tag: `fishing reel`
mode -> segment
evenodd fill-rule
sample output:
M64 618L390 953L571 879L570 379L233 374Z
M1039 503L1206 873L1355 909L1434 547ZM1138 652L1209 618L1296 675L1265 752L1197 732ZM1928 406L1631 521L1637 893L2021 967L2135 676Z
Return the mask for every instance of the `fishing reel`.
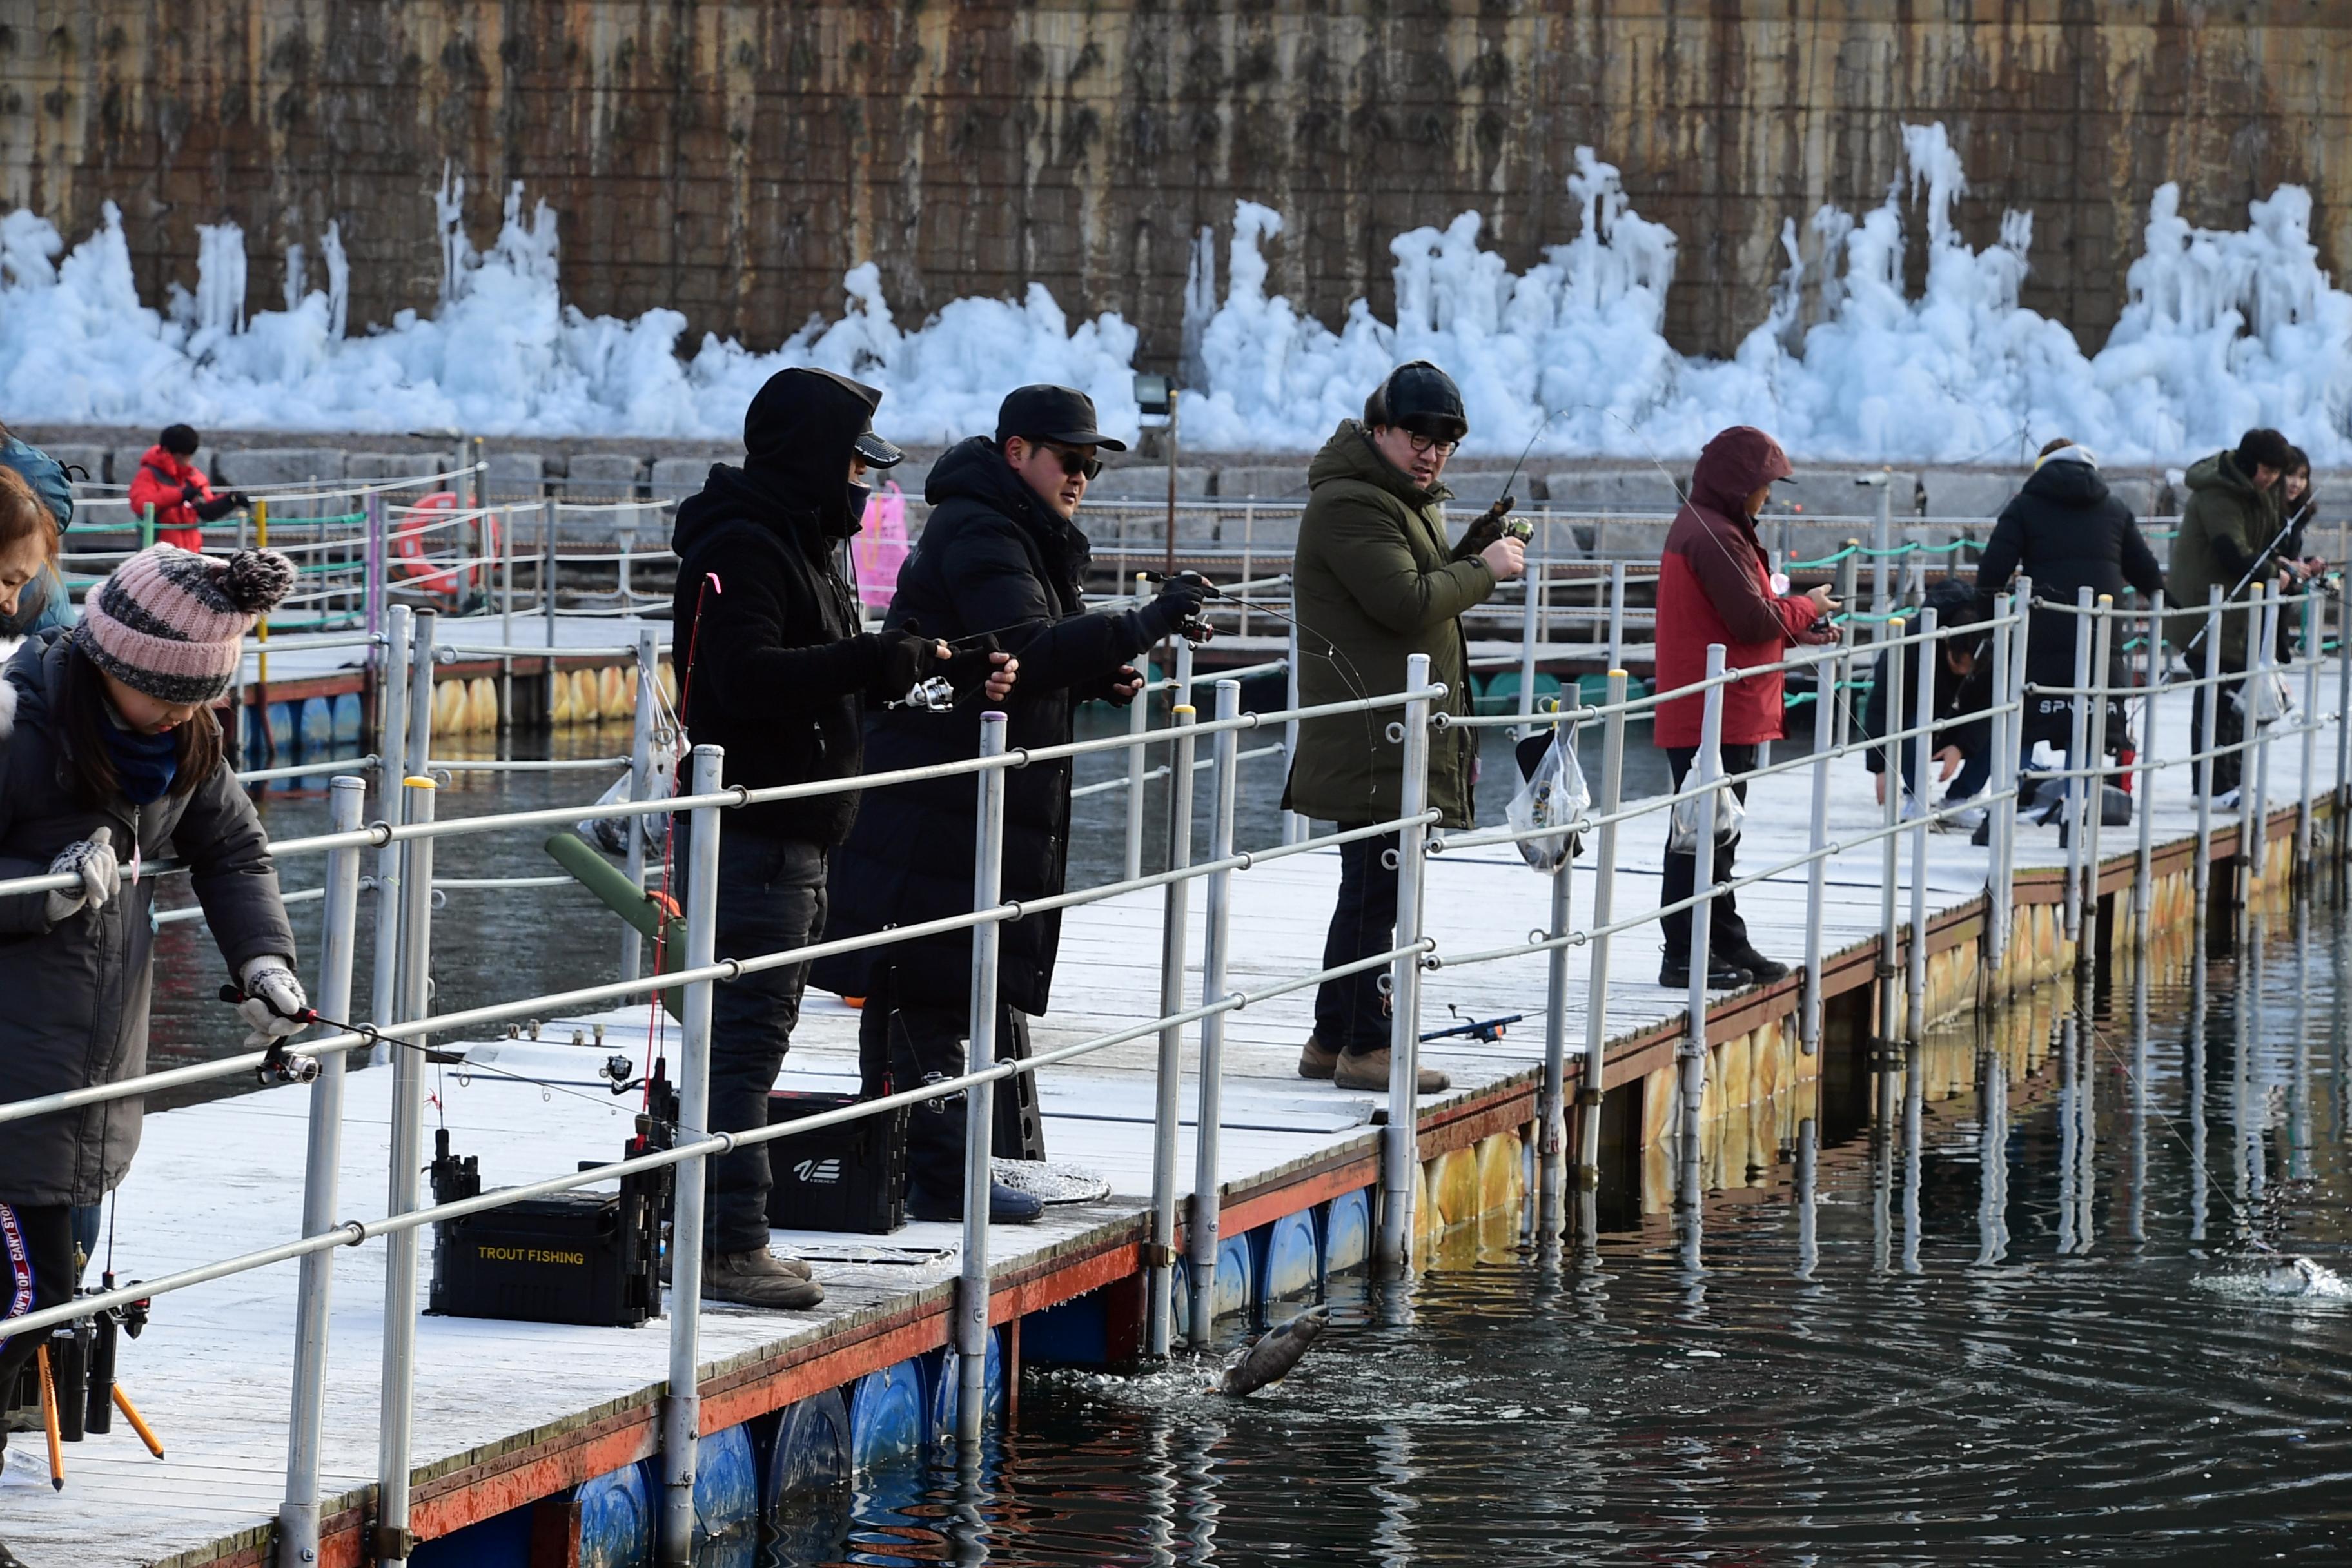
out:
M933 676L919 682L903 698L887 705L894 708L915 709L935 713L951 712L956 703L956 694L953 686L945 677Z
M1175 627L1178 635L1193 647L1204 645L1215 636L1214 628L1202 614L1197 612ZM1206 597L1219 597L1222 592L1201 574L1188 569L1173 574L1157 577L1160 582L1181 582L1196 588Z
M320 1072L320 1064L315 1057L293 1057L286 1050L286 1038L272 1038L265 1049L264 1059L256 1068L257 1081L263 1087L283 1084L305 1084L313 1081ZM233 1006L242 1005L248 994L236 985L224 983L217 993L219 1000ZM315 1010L298 1019L304 1023L319 1022Z
M1534 533L1533 524L1524 517L1512 513L1501 519L1499 525L1502 534L1525 543L1532 540Z

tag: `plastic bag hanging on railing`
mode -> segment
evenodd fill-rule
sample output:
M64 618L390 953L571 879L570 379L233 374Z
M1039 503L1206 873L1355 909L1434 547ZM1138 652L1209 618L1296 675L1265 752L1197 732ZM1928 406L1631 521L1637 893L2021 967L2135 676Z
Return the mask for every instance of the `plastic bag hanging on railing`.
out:
M1676 802L1672 809L1666 849L1669 854L1695 854L1698 837L1698 811L1706 796L1696 796ZM1744 804L1733 789L1714 791L1715 842L1717 850L1735 845L1743 833L1746 815ZM1691 784L1690 775L1685 775L1685 788Z
M2265 669L2246 678L2231 699L2244 721L2257 727L2268 726L2287 716L2295 708L2291 688L2284 674L2274 669Z
M1518 838L1517 847L1525 860L1538 872L1552 873L1581 852L1581 836L1566 830L1588 811L1592 799L1575 751L1571 725L1554 724L1549 736L1532 734L1517 742L1517 757L1523 782L1507 807L1507 822L1516 834L1540 833L1538 837Z
M646 813L625 816L597 816L580 823L581 835L609 855L625 856L627 850L627 837L633 823L641 835L647 854L658 856L671 818L666 814ZM651 745L646 799L667 799L676 793L677 770L686 750L681 731L674 726L656 731ZM632 778L626 771L593 803L597 806L612 806L629 801Z

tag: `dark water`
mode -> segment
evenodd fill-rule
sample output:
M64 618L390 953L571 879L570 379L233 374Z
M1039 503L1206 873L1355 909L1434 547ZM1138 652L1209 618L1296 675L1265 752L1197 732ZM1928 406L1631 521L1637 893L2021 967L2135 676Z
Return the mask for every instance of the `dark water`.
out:
M772 1563L2172 1563L2352 1561L2352 1298L2272 1295L2264 1276L2289 1251L2351 1274L2344 935L2335 910L2254 933L2246 961L2162 950L2142 1004L2128 979L2071 1029L2063 998L1936 1037L1917 1055L1920 1104L1895 1075L1889 1121L1822 1147L1810 1243L1788 1158L1741 1191L1707 1194L1696 1229L1666 1214L1548 1261L1514 1233L1456 1234L1411 1289L1340 1282L1334 1328L1288 1383L1243 1404L1202 1393L1202 1363L1138 1377L1030 1369L1017 1420L977 1478L909 1472L877 1478L854 1500L846 1526L762 1555Z

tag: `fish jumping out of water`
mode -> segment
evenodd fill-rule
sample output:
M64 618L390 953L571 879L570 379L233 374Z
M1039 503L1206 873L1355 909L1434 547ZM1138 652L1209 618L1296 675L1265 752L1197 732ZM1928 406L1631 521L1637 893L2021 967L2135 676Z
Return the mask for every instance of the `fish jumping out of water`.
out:
M2262 1277L2265 1291L2272 1295L2294 1296L2337 1293L2342 1288L2341 1279L2306 1257L2298 1255L2288 1258Z
M1228 1360L1216 1391L1230 1396L1241 1397L1279 1381L1290 1372L1330 1322L1328 1306L1316 1306L1266 1333Z

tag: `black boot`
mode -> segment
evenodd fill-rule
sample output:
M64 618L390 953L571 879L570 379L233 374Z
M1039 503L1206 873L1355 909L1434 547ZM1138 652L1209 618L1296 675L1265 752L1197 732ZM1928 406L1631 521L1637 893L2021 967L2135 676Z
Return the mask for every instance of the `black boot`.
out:
M1785 978L1791 973L1790 966L1765 956L1745 941L1736 942L1723 942L1713 944L1710 963L1722 963L1745 970L1755 984L1770 984Z
M908 1116L908 1217L924 1221L961 1220L965 1173L967 1107L963 1092L915 1104ZM960 1076L964 1042L947 1016L899 1011L889 1019L891 1073L894 1088L935 1083ZM1000 1184L991 1183L990 1222L1025 1225L1041 1217L1042 1201Z
M1711 990L1742 989L1752 983L1749 971L1711 953L1707 977L1707 987ZM1662 963L1659 983L1662 987L1677 990L1686 990L1691 980L1688 954L1679 956L1668 955Z

